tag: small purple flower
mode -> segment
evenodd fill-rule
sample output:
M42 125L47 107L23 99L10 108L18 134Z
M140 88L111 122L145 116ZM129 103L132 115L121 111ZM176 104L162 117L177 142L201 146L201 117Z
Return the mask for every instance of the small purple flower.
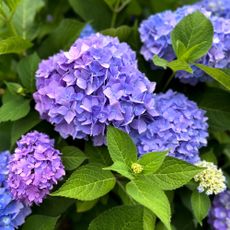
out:
M148 152L170 150L169 155L186 161L192 163L199 161L199 149L207 144L207 139L208 135L207 128L208 130L207 118L204 111L198 108L195 102L190 101L187 97L180 93L173 92L171 89L167 93L163 93L156 95L156 109L159 115L157 117L143 116L134 119L134 120L130 125L130 134L137 146L139 154L141 155Z
M23 202L29 205L36 204L40 204L53 187L65 174L64 167L61 161L60 152L54 148L54 140L52 140L45 134L34 131L23 136L17 143L17 147L9 162L9 171L8 184L12 194L15 199Z
M26 205L19 201L13 200L13 199L10 192L8 188L7 182L8 170L8 166L10 155L9 151L5 151L0 153L0 229L5 230L13 230L18 227L24 223L25 219L31 212L30 208L26 206Z
M71 137L81 139L86 139L90 136L93 137L94 145L102 145L105 141L105 134L106 126L110 124L125 128L132 122L135 117L145 113L155 115L155 108L153 93L156 84L150 82L137 68L137 64L135 52L125 43L120 43L117 38L102 35L98 33L82 39L78 39L72 46L68 52L62 52L40 63L36 76L36 80L37 92L33 93L36 104L36 109L40 114L42 118L47 120L55 126L55 130L58 131L63 138Z
M208 222L213 230L229 230L230 228L230 191L228 190L221 193L216 196L215 196L213 201L212 206L209 212Z

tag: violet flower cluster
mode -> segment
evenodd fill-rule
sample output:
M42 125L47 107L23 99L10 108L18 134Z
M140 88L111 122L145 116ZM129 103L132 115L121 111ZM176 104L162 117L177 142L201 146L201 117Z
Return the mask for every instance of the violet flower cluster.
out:
M8 165L10 157L10 153L7 151L5 151L0 153L0 229L5 230L13 230L18 227L24 223L25 219L31 212L30 208L21 202L19 201L13 200L12 196L8 188L7 182L8 170Z
M8 185L12 194L15 199L23 202L29 205L36 204L40 204L53 187L65 174L63 165L61 161L60 152L54 148L54 141L49 138L46 134L41 133L34 131L23 136L17 143L17 147L9 162L9 170Z
M207 119L203 110L198 108L195 102L190 101L187 97L180 93L173 92L172 90L166 91L168 92L156 95L156 108L159 115L160 116L152 118L145 116L135 119L131 126L130 134L137 146L139 154L141 155L148 152L170 150L169 155L186 161L192 163L199 161L199 148L206 146L208 134L207 129L208 128Z
M36 74L36 80L37 92L33 93L36 104L36 109L40 114L42 118L47 120L55 126L55 130L58 131L63 138L71 137L81 139L86 139L91 135L95 145L102 145L105 141L105 134L106 126L110 124L125 128L133 121L134 117L139 116L145 113L155 116L154 100L153 95L155 84L150 82L137 68L136 55L126 43L120 43L117 38L102 35L98 33L82 39L78 39L72 46L68 52L62 52L41 62L38 70Z
M210 208L209 214L208 221L210 225L213 230L229 230L230 228L230 190L228 190L221 193L214 197L214 198L211 209Z
M201 11L207 17L210 19L214 27L214 38L212 47L207 54L197 62L217 68L229 68L230 64L230 57L229 53L230 49L230 43L228 42L230 35L230 20L222 17L213 16L212 12L209 11L203 7L199 4L194 5L190 5L179 8L175 11L167 11L150 16L147 20L144 20L141 24L139 29L140 35L143 45L141 49L141 53L147 61L151 61L154 55L157 55L171 62L175 57L172 47L170 36L171 32L176 25L184 17L193 12L197 10ZM178 72L175 77L179 78L183 83L188 83L194 85L201 81L205 81L209 79L207 75L202 71L197 68L198 67L193 66L193 74L188 73L183 71Z

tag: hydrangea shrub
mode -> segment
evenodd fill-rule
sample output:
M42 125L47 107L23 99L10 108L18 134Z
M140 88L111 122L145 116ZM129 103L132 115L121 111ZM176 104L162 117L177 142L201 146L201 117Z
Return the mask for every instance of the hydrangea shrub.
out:
M2 1L0 9L0 230L29 229L37 230L46 229L108 230L113 229L139 230L156 229L179 230L184 229L229 230L230 226L229 192L230 112L230 73L229 68L230 58L230 11L228 0L216 0L186 1L187 5L180 1L119 1L73 1L16 0L18 1Z

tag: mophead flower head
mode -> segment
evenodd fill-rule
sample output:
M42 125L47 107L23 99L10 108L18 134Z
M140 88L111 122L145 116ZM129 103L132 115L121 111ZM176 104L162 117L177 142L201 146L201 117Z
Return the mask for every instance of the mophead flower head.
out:
M120 43L118 39L97 33L83 39L78 39L73 45L68 52L63 52L56 55L47 60L42 61L37 72L36 77L37 92L35 92L34 97L36 104L36 110L40 112L41 117L54 124L55 130L59 132L63 138L71 137L81 139L86 139L91 135L95 145L101 145L104 143L106 126L110 124L117 126L126 127L133 121L134 117L147 113L154 115L155 111L154 106L154 98L152 93L155 87L137 68L136 55L126 43Z
M26 206L26 205L19 201L13 200L12 196L8 188L7 182L8 172L8 165L10 157L10 153L7 151L5 151L0 153L0 229L9 230L13 230L23 224L25 220L26 216L28 216L31 212L30 208Z
M130 134L137 146L139 153L143 154L148 152L169 150L169 155L186 161L192 163L199 161L199 149L207 144L208 130L207 118L205 115L205 111L199 109L195 102L189 100L185 95L170 90L165 93L161 93L155 96L156 104L156 109L159 115L153 118L145 116L135 119L131 126L132 128Z
M198 62L212 67L219 68L229 68L230 64L230 58L229 56L230 46L228 41L230 36L230 19L219 17L214 16L212 12L208 11L203 7L199 3L194 5L190 5L179 8L175 11L167 11L150 16L147 20L143 21L139 29L140 35L143 45L141 51L142 54L147 61L152 61L153 56L157 55L168 60L168 61L172 61L176 57L173 51L171 42L170 38L170 34L176 25L186 16L198 10L211 20L214 28L214 35L213 44L211 48L205 56L201 58ZM184 71L181 71L176 74L176 77L180 79L184 83L188 83L192 85L196 84L200 81L206 81L210 79L203 71L198 69L197 67L193 66L193 74L188 73Z
M15 199L23 202L29 205L36 204L40 204L53 187L65 174L64 167L60 158L61 153L54 148L54 141L50 139L47 135L36 131L32 131L21 137L21 138L17 143L17 147L9 162L9 171L8 184L12 194Z
M227 190L223 192L214 197L214 199L212 203L212 206L209 212L208 222L213 230L229 230L230 228L230 190Z
M198 173L194 178L195 181L199 183L198 190L200 192L205 192L207 195L218 194L222 192L226 189L226 179L224 175L223 174L222 170L217 168L217 167L214 163L205 161L201 161L196 163L197 166L205 168L202 172Z

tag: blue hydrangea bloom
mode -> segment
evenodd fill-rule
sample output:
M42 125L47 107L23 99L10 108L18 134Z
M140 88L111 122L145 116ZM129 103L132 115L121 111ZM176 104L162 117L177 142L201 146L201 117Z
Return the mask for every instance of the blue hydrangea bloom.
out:
M105 130L107 125L111 124L115 126L126 127L132 122L135 117L145 113L155 115L154 101L153 92L156 84L150 82L137 68L136 55L126 43L120 43L118 39L97 33L83 39L78 39L72 46L68 52L62 52L40 63L39 68L36 74L36 80L37 92L33 93L36 104L36 109L40 114L42 118L47 120L52 123L63 138L71 137L80 139L92 136L95 145L102 145L104 142Z
M228 190L221 193L214 197L214 199L212 203L212 206L209 212L208 222L213 230L229 230L230 228L230 190Z
M137 146L139 154L141 155L148 152L170 150L169 155L186 161L191 163L195 163L200 160L199 155L199 149L207 144L208 130L207 118L203 110L198 108L195 102L189 100L185 95L170 90L165 93L161 93L155 96L156 104L156 109L159 115L158 117L142 116L137 118L130 124L131 128L130 134Z
M151 61L153 56L157 54L161 57L171 61L175 58L170 39L170 34L173 29L178 22L184 17L189 14L197 10L201 11L207 17L212 21L214 28L214 36L213 45L208 54L201 58L198 62L212 67L219 68L229 68L230 64L230 44L229 40L230 34L230 19L226 19L221 17L212 16L212 13L203 8L198 4L196 5L190 5L179 8L174 12L170 11L167 11L150 16L147 20L144 20L141 24L139 29L140 35L143 45L141 51L142 54L147 61ZM175 77L179 78L183 83L188 83L194 85L199 81L205 81L210 79L204 72L200 70L193 66L194 73L192 74L182 71L178 72Z
M93 34L94 32L95 34L95 31L91 25L90 24L86 24L86 25L83 29L80 34L80 38L84 38L89 36Z
M204 0L197 4L199 4L206 9L211 12L212 12L213 15L222 17L226 18L230 18L230 4L229 0Z
M7 151L5 151L0 153L0 229L3 230L13 230L23 224L25 220L26 216L28 216L31 212L30 208L24 205L22 202L13 200L7 184L8 168L8 164L10 156L10 153Z

